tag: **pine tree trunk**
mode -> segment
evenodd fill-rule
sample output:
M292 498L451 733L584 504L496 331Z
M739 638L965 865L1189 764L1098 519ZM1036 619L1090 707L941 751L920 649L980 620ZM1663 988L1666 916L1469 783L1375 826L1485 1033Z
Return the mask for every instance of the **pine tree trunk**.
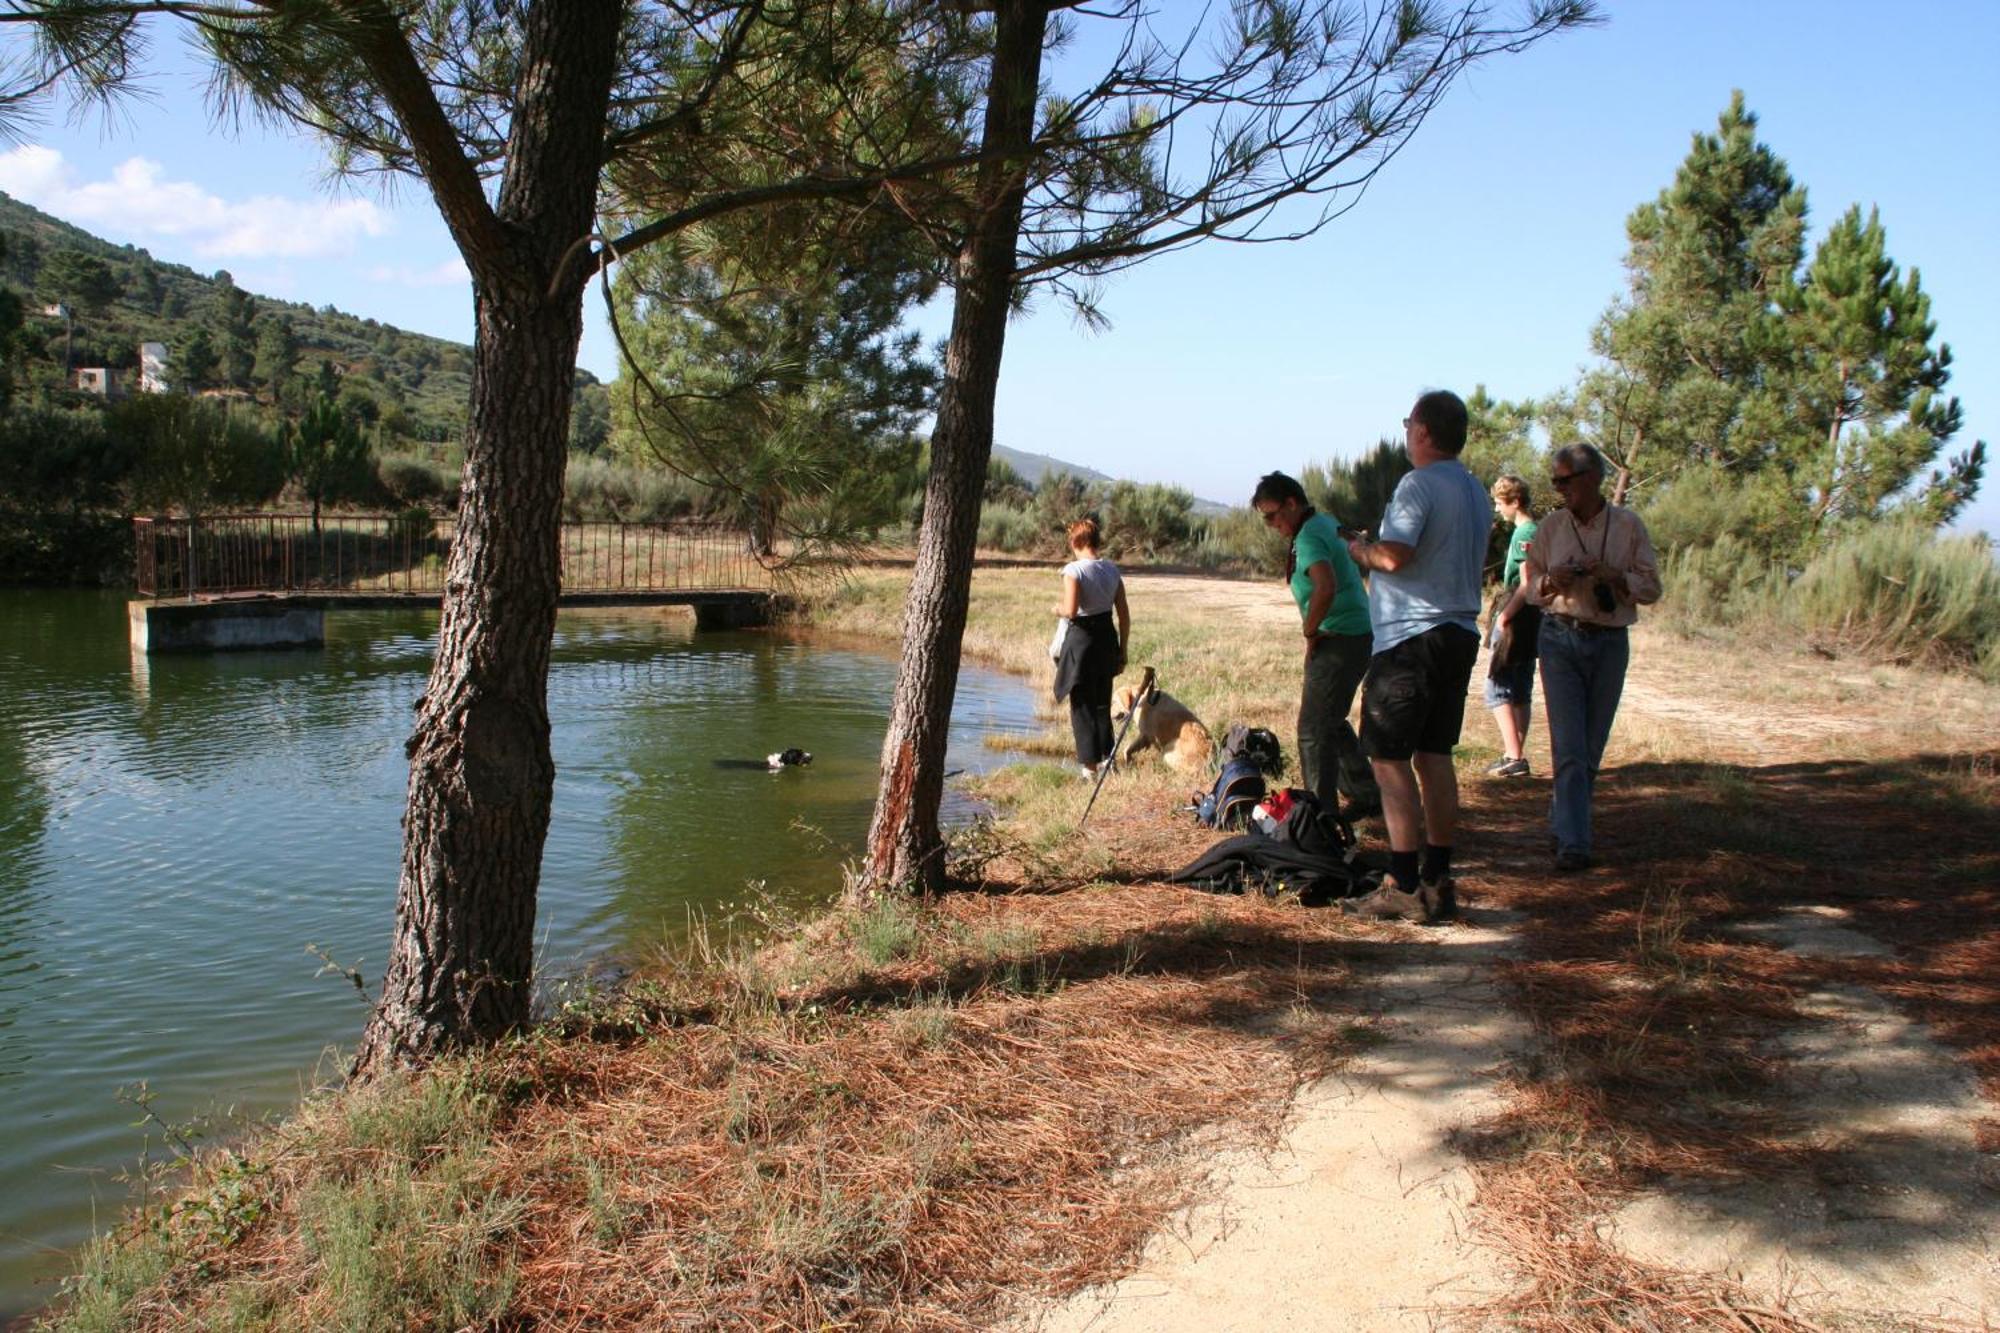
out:
M620 6L608 0L543 2L523 15L523 64L506 174L496 203L500 229L452 228L474 276L477 323L462 500L449 561L434 665L408 748L411 760L395 933L380 1000L362 1037L354 1068L361 1077L509 1033L529 1019L536 896L553 786L546 680L559 591L559 537L563 474L586 265L552 283L573 248L591 229ZM448 196L437 172L426 170L448 221L467 218L478 201Z
M1019 159L990 159L981 166L973 215L977 220L956 258L953 318L937 415L916 562L905 612L898 680L882 756L878 796L856 892L891 887L936 891L944 883L943 844L939 822L949 721L960 661L983 487L993 439L994 409L1009 311L1025 184ZM996 7L996 39L988 90L983 149L1025 150L1031 142L1048 8L1042 0L1002 0Z

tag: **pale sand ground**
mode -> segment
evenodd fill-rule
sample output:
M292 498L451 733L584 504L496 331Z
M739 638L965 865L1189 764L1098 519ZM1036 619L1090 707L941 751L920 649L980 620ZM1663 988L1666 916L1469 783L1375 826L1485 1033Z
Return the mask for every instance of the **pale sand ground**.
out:
M1488 969L1509 942L1506 921L1494 913L1466 929L1409 932L1414 959L1380 982L1381 1040L1341 1076L1302 1092L1283 1140L1270 1155L1238 1153L1216 1161L1209 1197L1154 1240L1130 1277L1018 1315L1010 1327L1043 1333L1421 1329L1509 1283L1503 1256L1479 1243L1471 1172L1450 1146L1453 1131L1493 1113L1504 1101L1504 1076L1529 1039L1519 1018L1501 1004ZM2000 1311L2000 1170L1973 1142L1973 1121L1990 1112L1959 1065L1885 996L1844 984L1809 997L1809 1025L1773 1037L1791 1061L1807 1134L1835 1166L1822 1190L1757 1186L1650 1193L1615 1210L1607 1232L1636 1259L1688 1270L1727 1273L1767 1300L1781 1295L1838 1323L1856 1315L1872 1327L1992 1327ZM1729 659L1662 635L1640 634L1620 720L1625 755L1664 744L1719 761L1756 763L1992 745L2000 691L1924 673L1823 661L1777 650ZM1131 595L1232 611L1251 624L1289 627L1295 614L1280 591L1264 585L1135 575ZM1818 956L1880 952L1883 947L1831 908L1786 912L1750 927L1781 947ZM1468 740L1485 719L1468 709Z
M1500 1075L1529 1039L1524 1022L1500 1002L1488 966L1508 939L1499 913L1486 913L1475 925L1429 935L1425 960L1397 967L1380 981L1367 1007L1384 1015L1376 1030L1382 1041L1343 1072L1301 1093L1283 1142L1272 1154L1232 1153L1214 1163L1217 1191L1150 1244L1137 1271L1122 1281L1027 1316L1020 1326L1044 1333L1195 1332L1277 1333L1281 1330L1421 1330L1430 1326L1430 1309L1502 1294L1509 1280L1497 1256L1471 1236L1472 1172L1447 1143L1453 1132L1501 1110Z

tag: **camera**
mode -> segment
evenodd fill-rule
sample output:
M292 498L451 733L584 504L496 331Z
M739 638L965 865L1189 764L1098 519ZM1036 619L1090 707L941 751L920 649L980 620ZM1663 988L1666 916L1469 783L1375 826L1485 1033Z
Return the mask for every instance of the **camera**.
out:
M1613 614L1617 606L1616 598L1610 585L1601 579L1593 582L1591 591L1593 600L1598 610L1605 615Z

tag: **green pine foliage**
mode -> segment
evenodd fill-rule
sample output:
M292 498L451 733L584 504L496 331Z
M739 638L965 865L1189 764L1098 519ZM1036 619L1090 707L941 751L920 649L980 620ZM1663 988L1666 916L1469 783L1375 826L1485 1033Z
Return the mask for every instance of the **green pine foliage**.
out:
M1944 394L1951 366L1915 269L1904 272L1890 256L1880 216L1849 208L1806 258L1806 190L1757 134L1757 120L1738 91L1711 134L1697 134L1670 187L1627 219L1629 290L1610 307L1592 335L1600 361L1543 414L1552 444L1596 444L1618 470L1612 498L1639 503L1680 541L1740 540L1761 555L1800 565L1856 524L1899 515L1936 527L1950 521L1976 492L1984 474L1985 444L1942 458L1963 421L1959 403Z

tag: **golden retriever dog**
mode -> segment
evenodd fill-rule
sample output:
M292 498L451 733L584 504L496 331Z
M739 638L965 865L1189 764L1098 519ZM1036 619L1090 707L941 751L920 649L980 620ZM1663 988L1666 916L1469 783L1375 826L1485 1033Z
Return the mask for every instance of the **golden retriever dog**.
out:
M1165 692L1154 690L1149 701L1139 705L1127 733L1131 738L1121 759L1128 762L1149 748L1158 748L1168 766L1179 771L1199 771L1208 765L1212 748L1212 739L1208 730L1187 706ZM1127 715L1133 713L1137 687L1120 686L1114 693L1113 721L1122 724Z

